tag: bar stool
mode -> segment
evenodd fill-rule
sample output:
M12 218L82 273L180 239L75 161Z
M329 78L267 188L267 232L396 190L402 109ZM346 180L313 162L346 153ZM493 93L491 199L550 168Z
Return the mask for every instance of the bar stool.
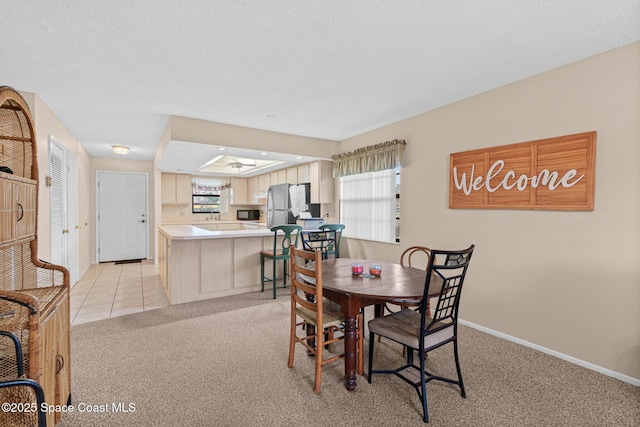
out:
M286 287L286 281L288 268L287 265L290 258L289 253L289 248L291 244L297 247L299 235L302 227L298 225L278 225L269 229L274 232L273 246L273 250L263 250L260 252L261 260L261 277L262 293L264 289L265 282L273 282L273 298L276 299L276 282L283 279L283 287ZM265 259L272 259L272 275L270 278L265 276ZM276 278L276 265L279 260L283 260L283 274L282 278ZM284 234L282 241L278 245L279 236Z
M325 231L332 232L334 239L334 244L329 246L326 255L334 255L335 258L339 258L340 244L341 242L342 232L346 226L342 224L324 224L319 227L320 230Z

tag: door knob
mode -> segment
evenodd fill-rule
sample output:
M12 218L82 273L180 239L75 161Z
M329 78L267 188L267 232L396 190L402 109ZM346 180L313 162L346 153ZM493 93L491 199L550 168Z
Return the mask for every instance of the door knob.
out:
M81 227L82 226L76 225L75 224L75 229L80 229Z
M63 232L61 233L66 234L70 232L68 231L70 230L66 229L61 231Z

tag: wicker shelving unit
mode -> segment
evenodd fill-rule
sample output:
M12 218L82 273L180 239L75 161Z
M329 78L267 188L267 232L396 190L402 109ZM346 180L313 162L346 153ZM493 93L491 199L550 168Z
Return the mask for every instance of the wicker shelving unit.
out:
M18 336L22 344L25 376L39 382L44 390L46 403L50 405L64 405L70 402L70 341L69 272L63 267L43 262L37 258L37 214L38 174L35 133L31 113L24 99L14 90L5 86L0 86L0 330L9 331ZM0 340L0 381L16 376L15 356L11 357L12 348L9 342ZM0 415L0 426L23 425L10 414L3 411ZM53 412L47 415L47 425L54 426L60 419L61 413ZM9 401L13 396L0 393L0 400Z

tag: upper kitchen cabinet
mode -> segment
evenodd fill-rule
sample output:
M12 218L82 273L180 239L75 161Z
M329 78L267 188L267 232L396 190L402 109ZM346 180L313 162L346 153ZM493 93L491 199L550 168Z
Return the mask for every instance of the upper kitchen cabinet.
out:
M286 169L286 182L290 184L297 184L301 181L298 180L298 171L297 167L294 166Z
M187 204L191 203L192 193L191 175L162 173L161 182L161 200L163 204Z
M249 186L248 179L242 178L233 177L229 180L231 181L230 198L229 196L230 204L235 205L244 205L251 204L254 202L250 199Z
M257 203L257 200L259 192L259 178L260 177L256 176L248 179L248 191L249 195L248 198L251 203Z
M333 163L331 161L321 160L309 164L309 181L311 185L311 203L334 203L334 180L332 174Z
M278 171L278 181L280 184L287 183L288 183L286 169L281 169Z
M268 190L271 185L272 185L271 180L271 174L263 174L258 176L258 198L265 198L267 195Z
M270 173L270 185L277 185L283 183L285 182L280 182L279 178L280 178L278 170Z
M309 164L305 164L297 166L297 173L298 183L305 183L309 182Z

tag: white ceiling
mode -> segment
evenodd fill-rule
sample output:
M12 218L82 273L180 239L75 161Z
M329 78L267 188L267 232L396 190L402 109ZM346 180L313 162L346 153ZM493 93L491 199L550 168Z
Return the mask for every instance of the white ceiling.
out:
M111 145L131 146L130 159L152 160L170 114L321 139L341 140L640 39L640 1L636 0L324 0L225 0L106 0L76 1L0 0L0 84L37 94L94 157L114 157ZM197 158L202 150L176 146L184 163L205 163L209 158ZM179 167L173 147L162 159L174 168Z

